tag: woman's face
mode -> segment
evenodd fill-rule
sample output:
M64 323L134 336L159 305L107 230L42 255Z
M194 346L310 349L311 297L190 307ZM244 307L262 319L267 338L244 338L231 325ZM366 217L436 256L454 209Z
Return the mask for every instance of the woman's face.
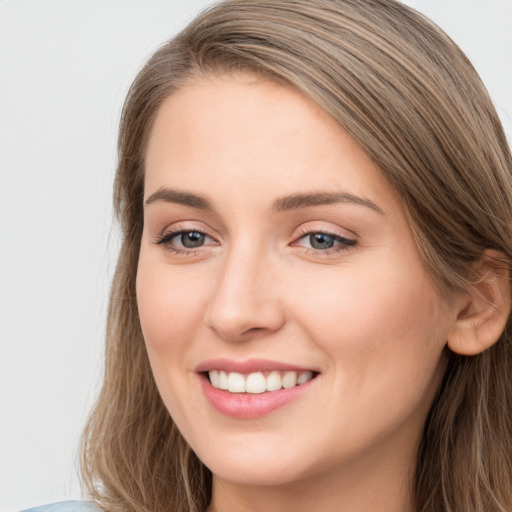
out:
M252 484L282 484L340 471L355 475L364 470L410 471L425 419L442 374L444 345L455 314L439 297L422 264L410 228L399 203L376 166L339 126L314 104L292 90L249 75L211 79L188 86L168 98L159 111L150 137L146 162L144 227L137 278L137 297L141 323L154 376L165 405L190 446L219 479Z

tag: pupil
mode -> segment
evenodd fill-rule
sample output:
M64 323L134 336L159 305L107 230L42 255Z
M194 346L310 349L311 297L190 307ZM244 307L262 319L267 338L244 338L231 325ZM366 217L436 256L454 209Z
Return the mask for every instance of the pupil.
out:
M201 233L192 231L190 232L182 233L181 238L181 242L183 246L189 248L193 248L198 247L202 245L204 241L204 235Z
M333 247L334 241L334 237L326 234L318 233L310 235L310 242L311 246L315 249L328 249Z

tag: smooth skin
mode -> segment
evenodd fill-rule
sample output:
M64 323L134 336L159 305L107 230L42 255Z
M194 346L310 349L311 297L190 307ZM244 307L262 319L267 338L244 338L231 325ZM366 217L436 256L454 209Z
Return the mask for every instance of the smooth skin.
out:
M150 138L146 158L144 229L137 278L137 295L141 324L157 386L174 421L196 454L213 473L213 498L209 510L218 512L257 511L363 511L400 512L413 511L413 477L422 428L444 370L447 341L453 338L463 353L465 332L478 330L474 318L494 298L507 296L499 278L485 288L489 298L475 306L470 292L450 306L440 297L424 267L400 202L384 181L379 170L347 133L316 105L296 91L247 74L199 79L170 96L159 110ZM300 397L267 415L251 420L225 416L213 408L202 391L196 366L215 357L236 361L266 359L313 369L321 372ZM498 318L494 329L486 324L486 339L480 338L480 351L496 341L501 324ZM320 193L314 200L292 201L283 198Z

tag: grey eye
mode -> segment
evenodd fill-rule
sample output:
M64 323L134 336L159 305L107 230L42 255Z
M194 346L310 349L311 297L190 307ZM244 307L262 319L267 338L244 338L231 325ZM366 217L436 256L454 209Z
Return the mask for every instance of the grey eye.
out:
M187 248L195 248L199 247L203 245L205 241L205 234L195 231L186 231L188 232L183 232L179 235L179 239L182 245Z
M313 233L309 235L309 242L312 248L319 250L333 248L335 241L335 237L324 233Z

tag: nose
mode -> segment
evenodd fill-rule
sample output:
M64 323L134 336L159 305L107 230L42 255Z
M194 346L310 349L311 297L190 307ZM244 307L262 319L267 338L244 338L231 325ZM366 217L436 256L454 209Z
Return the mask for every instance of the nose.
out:
M272 278L271 265L264 261L261 256L255 252L247 251L239 251L228 255L222 265L206 314L206 323L217 335L226 340L233 341L245 341L271 333L280 329L285 320L285 315L278 291L279 283Z

